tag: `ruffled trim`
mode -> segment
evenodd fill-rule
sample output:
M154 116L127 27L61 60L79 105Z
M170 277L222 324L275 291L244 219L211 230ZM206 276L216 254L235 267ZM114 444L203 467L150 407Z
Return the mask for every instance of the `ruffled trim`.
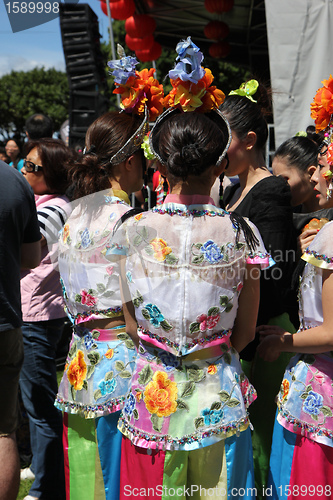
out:
M65 400L58 395L57 396L54 405L61 411L72 414L76 414L86 419L93 419L99 417L106 416L121 410L124 406L125 400L125 396L109 400L105 403L96 405L89 405Z
M93 310L93 309L74 315L70 312L68 307L66 305L65 310L68 316L73 324L78 324L95 319L101 319L118 317L123 315L123 311L122 307L118 306L113 308L109 308L104 310Z
M333 432L321 426L311 425L295 417L288 412L278 400L278 414L277 419L280 424L285 428L291 432L299 435L304 436L314 441L323 442L329 446L333 447Z
M302 260L303 260L317 267L324 269L333 270L333 257L329 257L314 250L309 250L311 249L307 248L302 256Z
M252 254L248 256L246 260L246 264L254 264L258 265L258 263L261 267L261 269L266 269L271 267L276 264L274 260L269 253L258 253L254 255L252 255Z
M118 430L124 435L136 446L147 449L170 450L175 450L196 449L211 445L219 440L225 439L236 434L238 436L249 427L252 429L252 424L247 416L241 419L219 427L194 434L182 436L181 438L172 438L168 435L157 436L153 434L147 433L134 428L121 416L118 421Z

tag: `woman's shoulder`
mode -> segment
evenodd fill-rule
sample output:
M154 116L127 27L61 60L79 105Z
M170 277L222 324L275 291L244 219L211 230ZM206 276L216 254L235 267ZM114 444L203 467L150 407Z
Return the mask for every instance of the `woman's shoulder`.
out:
M321 268L333 270L333 220L324 225L320 230L316 236L306 250L302 257L302 259L313 264L314 265Z

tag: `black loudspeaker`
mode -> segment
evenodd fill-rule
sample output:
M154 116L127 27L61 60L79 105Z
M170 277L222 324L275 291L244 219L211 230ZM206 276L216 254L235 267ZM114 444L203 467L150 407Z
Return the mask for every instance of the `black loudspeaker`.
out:
M69 106L69 143L70 147L83 146L87 127L99 116L109 109L109 101L105 70L106 64L101 52L98 18L88 4L77 4L59 3L61 33L70 93Z

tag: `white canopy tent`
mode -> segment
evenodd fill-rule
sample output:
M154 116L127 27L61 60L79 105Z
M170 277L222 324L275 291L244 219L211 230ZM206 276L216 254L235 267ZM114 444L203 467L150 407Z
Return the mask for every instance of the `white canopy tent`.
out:
M275 143L277 148L285 140L301 130L305 130L307 126L314 123L310 116L310 105L317 90L322 86L321 81L328 78L333 72L333 0L265 0L271 81L273 92Z

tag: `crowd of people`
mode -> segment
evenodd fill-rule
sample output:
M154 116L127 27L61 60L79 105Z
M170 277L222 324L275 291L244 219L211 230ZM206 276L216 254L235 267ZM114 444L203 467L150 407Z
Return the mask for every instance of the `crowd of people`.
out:
M290 138L277 148L270 170L264 154L268 133L266 117L271 111L271 94L265 86L251 79L227 96L213 84L211 70L202 66L203 55L190 38L178 43L176 64L169 74L172 89L166 96L152 69L138 72L136 58L124 56L108 63L125 110L107 112L94 121L87 130L83 153L77 153L53 136L51 119L39 114L28 119L24 158L20 158L20 145L13 140L7 142L1 167L7 181L0 185L0 236L1 240L0 291L2 401L6 402L0 420L0 457L5 465L0 472L0 500L16 500L20 468L15 436L19 424L18 387L29 419L32 459L29 467L21 471L21 479L34 479L26 500L114 500L130 498L193 498L286 499L331 496L333 485L333 360L332 272L333 156L332 78L323 82L310 108L316 128ZM55 359L66 318L72 323L72 334L62 378L58 386ZM156 169L153 178L154 206L147 211L143 187L148 164ZM136 207L131 206L130 193L136 193Z

